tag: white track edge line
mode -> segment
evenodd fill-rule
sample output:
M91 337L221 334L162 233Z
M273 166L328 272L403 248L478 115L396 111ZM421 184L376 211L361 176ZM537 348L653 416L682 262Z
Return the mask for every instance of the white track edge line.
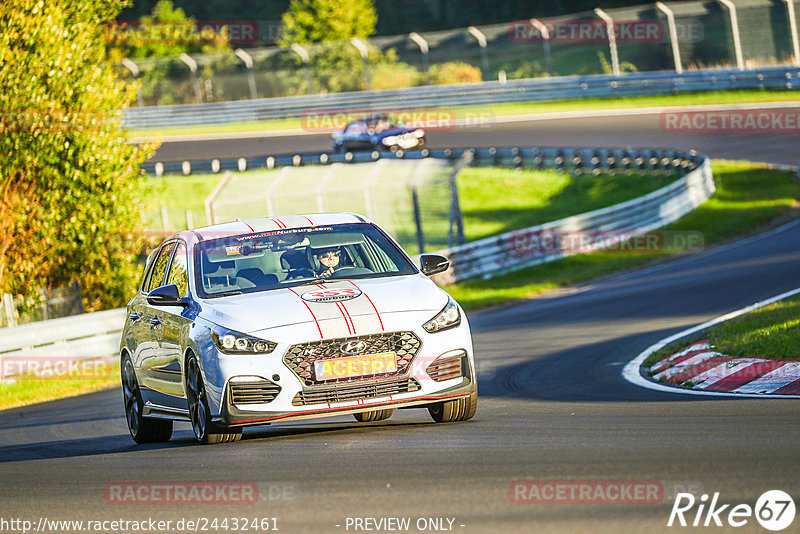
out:
M751 394L697 390L666 385L648 380L640 372L641 365L650 355L672 342L720 323L737 317L749 312L779 301L800 293L800 288L796 288L765 300L760 301L748 306L679 332L661 340L649 347L635 358L626 364L622 371L622 375L624 379L638 386L653 390L674 393L694 395L754 398L776 398L781 399L800 398L800 395Z

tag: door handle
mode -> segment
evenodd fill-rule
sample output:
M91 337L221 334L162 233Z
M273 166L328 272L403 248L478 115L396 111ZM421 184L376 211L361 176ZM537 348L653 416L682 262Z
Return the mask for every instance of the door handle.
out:
M157 326L161 324L161 322L158 317L152 317L150 320L150 324L153 326Z
M134 312L133 312L129 314L129 318L134 322L135 322L140 319L140 315L138 313Z

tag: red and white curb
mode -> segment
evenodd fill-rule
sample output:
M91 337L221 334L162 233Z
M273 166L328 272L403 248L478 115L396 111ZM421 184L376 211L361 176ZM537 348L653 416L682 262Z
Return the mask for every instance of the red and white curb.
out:
M706 340L697 342L653 365L647 370L653 380L660 382L703 390L723 392L784 395L800 395L800 362L791 362L751 358L739 358L725 355L713 350Z
M714 319L663 339L645 350L623 368L622 376L633 384L653 390L696 395L709 395L766 398L800 398L800 362L791 362L726 356L717 352L705 341L699 341L655 364L649 370L641 366L649 356L669 344L720 323L800 293L800 287ZM646 372L653 373L649 379Z

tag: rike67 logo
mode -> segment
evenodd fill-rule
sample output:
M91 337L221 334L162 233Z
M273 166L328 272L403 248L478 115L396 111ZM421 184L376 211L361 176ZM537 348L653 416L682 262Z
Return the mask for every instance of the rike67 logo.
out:
M737 528L747 525L754 518L764 528L771 531L780 531L785 529L793 522L795 515L795 504L791 496L780 490L771 490L762 494L757 500L754 508L747 504L739 504L735 505L719 503L719 492L715 492L708 503L708 494L703 494L698 500L691 493L679 493L676 497L666 526L721 527L725 526Z

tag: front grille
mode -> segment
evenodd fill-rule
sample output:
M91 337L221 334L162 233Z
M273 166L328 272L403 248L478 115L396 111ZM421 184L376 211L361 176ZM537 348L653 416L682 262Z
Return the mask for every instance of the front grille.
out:
M405 374L412 360L419 350L422 344L418 337L412 332L395 332L318 341L294 345L289 348L283 358L284 363L307 385L326 383L355 382L398 376ZM351 356L341 352L340 347L343 343L350 341L362 341L366 342L366 348L360 354L375 354L387 352L394 352L397 356L397 371L366 377L345 378L333 380L318 381L314 375L314 361Z
M295 396L292 403L295 406L330 403L342 401L380 397L418 391L421 387L415 379L406 378L377 381L362 381L358 383L340 383L329 386L320 386L304 389Z
M451 356L439 357L427 367L426 372L433 380L438 382L460 377L462 376L462 361L467 353L461 352Z
M272 402L277 396L281 390L280 386L268 380L257 380L259 381L237 382L230 382L230 386L231 400L232 404L260 404Z

